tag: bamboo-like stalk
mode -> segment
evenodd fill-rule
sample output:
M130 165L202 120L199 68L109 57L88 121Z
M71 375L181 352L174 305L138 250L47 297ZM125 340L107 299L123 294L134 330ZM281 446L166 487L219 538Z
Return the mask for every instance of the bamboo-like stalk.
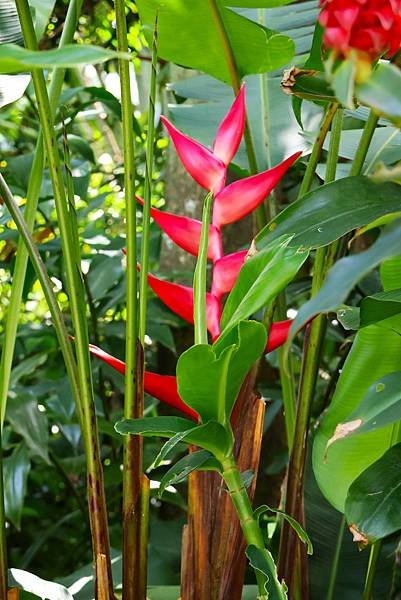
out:
M99 443L93 393L86 314L86 303L80 261L76 255L77 243L73 236L79 234L72 228L74 208L69 205L65 192L61 168L61 164L45 80L42 69L32 70L32 77L36 95L39 115L53 189L60 231L72 320L74 328L82 422L82 430L87 463L89 509L96 575L96 596L100 598L113 598L113 590L106 505ZM37 50L37 43L31 13L27 0L15 0L26 47L32 50Z
M298 520L302 519L304 471L306 458L307 436L311 409L319 364L320 354L326 326L326 319L325 315L318 315L306 329L301 374L298 392L298 399L293 448L291 453L287 479L285 503L285 511ZM319 134L315 142L305 175L301 186L300 195L309 191L322 149L325 138L333 121L333 126L327 163L326 182L332 181L335 177L342 123L342 111L337 104L332 104L328 109L323 120ZM280 577L284 578L289 588L291 596L295 597L296 552L299 545L296 537L291 527L285 522L282 526L278 566ZM312 283L312 296L316 294L323 282L328 268L327 253L326 248L319 248L316 253ZM301 578L307 575L302 573Z
M155 130L155 112L156 92L157 70L157 14L156 16L153 38L152 50L150 88L149 97L147 127L146 154L146 171L144 189L144 197L142 227L141 248L141 262L140 281L139 304L139 339L143 347L146 330L147 298L148 285L147 280L149 264L150 220L152 185L154 144Z
M8 307L3 342L3 349L1 354L0 371L0 425L3 426L12 363L20 311L22 294L27 266L28 253L21 237L18 242L15 265L13 275L11 294ZM25 207L24 217L30 231L33 229L44 169L44 157L43 136L39 133L28 183L26 209ZM59 45L60 47L72 41L83 0L70 0ZM49 89L49 101L53 117L54 117L65 74L65 69L56 69L53 74Z
M296 518L300 517L299 511L303 503L303 485L307 438L309 423L310 410L315 388L319 364L320 352L325 332L326 318L322 315L315 318L313 322L306 327L303 359L298 397L298 410L293 452L290 459L286 494L286 512ZM283 524L282 534L280 543L279 574L288 577L295 573L294 562L298 543L293 536L287 524ZM336 240L327 250L323 248L317 250L312 283L312 296L319 290L326 276L328 270L333 263L340 247L340 243ZM360 175L378 120L372 111L371 111L360 140L353 162L350 175ZM327 164L326 181L334 180L335 176L339 142L341 113L337 117L330 142L330 147ZM314 159L311 167L307 169L307 178L311 184L318 160ZM307 189L306 185L301 187L306 194Z
M124 411L125 419L143 417L143 347L138 338L138 310L136 258L136 224L135 181L135 153L134 142L133 109L131 94L130 66L127 61L120 59L119 64L122 116L124 171L124 185L126 216L126 272L127 284L126 307L126 344L125 361L126 365ZM149 483L143 472L143 446L141 437L131 435L124 437L123 457L123 600L144 600L146 596L147 572L147 545L148 525L146 504L148 497ZM124 0L115 0L117 46L119 51L128 52L127 27Z
M28 254L21 236L18 242L16 260L13 275L12 287L7 314L3 340L3 346L0 363L0 440L6 410L8 390L20 311L21 301L28 258ZM25 216L29 230L32 232L41 185L44 163L43 138L39 135L35 150L28 186ZM5 527L2 463L2 452L0 443L0 484L1 488L0 501L0 593L1 597L5 597L7 584L7 557ZM73 37L83 0L72 0L68 8L60 41L61 46L71 41ZM50 101L53 113L60 93L66 69L58 69L54 74L50 87ZM64 340L68 345L68 339Z

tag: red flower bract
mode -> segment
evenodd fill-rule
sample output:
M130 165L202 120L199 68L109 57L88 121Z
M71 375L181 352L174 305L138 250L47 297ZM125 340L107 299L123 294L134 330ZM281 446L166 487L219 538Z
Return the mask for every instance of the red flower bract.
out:
M392 56L401 48L401 0L320 0L322 10L318 20L325 29L323 41L327 48L331 48L346 58L353 49L374 60L383 55Z

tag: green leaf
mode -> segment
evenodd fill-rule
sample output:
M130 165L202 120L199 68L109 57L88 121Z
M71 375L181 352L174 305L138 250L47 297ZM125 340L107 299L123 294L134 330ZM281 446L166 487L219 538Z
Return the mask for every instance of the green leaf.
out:
M29 0L29 5L34 9L35 21L35 31L39 41L45 31L56 2L53 0Z
M13 44L5 44L1 46L0 63L0 73L17 73L22 71L26 71L38 68L69 68L80 65L101 63L118 57L130 60L130 55L121 54L104 48L85 44L70 44L66 45L61 48L43 51L32 51Z
M159 496L163 496L162 495L167 486L176 484L182 481L192 472L196 470L214 470L219 471L219 464L210 452L203 450L200 451L192 452L181 459L170 468L160 481Z
M294 235L290 245L302 244L312 248L324 246L341 237L347 233L372 221L386 214L398 211L401 203L401 187L392 183L377 184L366 177L361 176L341 179L319 187L310 192L286 208L263 229L256 238L256 244L259 249L283 235Z
M249 124L254 144L258 170L263 171L282 161L290 155L300 150L306 153L310 151L311 145L306 137L299 134L299 126L292 111L291 98L283 94L281 87L281 71L257 75L247 75L246 80L246 99ZM219 124L233 101L233 92L230 85L226 85L210 76L202 75L171 83L170 87L181 99L176 105L169 105L170 116L178 128L206 145L212 145ZM318 2L313 0L306 2L293 4L289 7L267 9L263 11L247 9L241 11L241 15L255 22L265 24L279 32L292 38L295 43L296 55L287 66L303 60L303 56L309 51L318 12ZM315 128L317 108L310 103L303 107L302 116L306 127ZM242 168L249 170L249 165L245 144L242 143L233 161ZM190 100L183 104L182 97Z
M2 0L0 3L0 45L9 43L22 44L23 39L16 7L15 0ZM17 100L23 95L32 77L28 74L21 74L19 75L0 75L0 108Z
M25 443L20 443L14 449L11 455L4 459L3 464L4 490L4 500L6 517L10 520L17 529L20 529L22 511L26 494L27 480L31 465L30 461L28 448Z
M177 381L179 394L183 401L199 413L203 422L214 420L226 425L229 418L241 385L247 373L263 352L266 344L266 332L264 326L257 322L249 321L240 323L225 335L221 336L213 346L205 345L195 345L180 356L177 365Z
M361 403L372 385L386 376L400 369L401 359L401 336L395 332L378 325L372 325L360 329L357 333L340 375L333 397L316 433L313 448L313 467L318 484L324 495L339 511L344 512L344 505L348 490L353 481L392 445L392 425L345 438L337 443L333 443L327 452L327 445L339 424L349 422L352 414L356 414Z
M198 426L190 420L178 417L151 417L140 419L126 419L116 423L115 428L118 433L127 434L141 435L145 437L159 437L172 438L177 434L185 432L185 435L178 440L189 444L193 444L210 451L218 457L223 455L230 451L232 444L232 437L228 431L221 425L217 422L211 421L203 425Z
M398 67L394 65L382 63L378 65L368 80L361 85L357 86L356 94L359 101L375 109L378 113L387 115L398 127L401 123L401 100L399 91L401 87L401 73Z
M298 98L318 102L331 102L335 101L335 94L326 79L324 73L319 72L313 75L307 74L300 74L296 76L294 85L290 86L284 86L286 92Z
M360 308L358 307L342 305L336 311L338 320L341 324L346 330L358 330L360 326Z
M48 452L49 435L48 428L48 420L46 414L39 411L37 401L30 397L19 394L16 398L9 398L7 405L6 418L11 424L15 432L22 436L30 450L36 455L42 458L46 463L50 464Z
M240 271L233 289L227 299L223 312L221 323L223 330L229 329L237 322L248 317L264 306L270 303L277 295L294 277L307 258L309 253L307 249L293 246L292 236L283 236L258 252L251 258L246 260Z
M382 292L367 297L362 300L361 305L360 314L361 326L365 326L385 320L401 313L401 288L398 289Z
M148 26L148 35L152 31L156 12L158 13L158 53L161 58L188 67L205 72L222 81L230 83L231 79L225 56L221 26L210 2L195 2L189 5L178 0L138 0L137 4L142 24ZM251 73L260 73L277 69L290 61L294 54L294 43L290 38L267 29L238 14L216 2L216 11L220 12L221 20L231 48L240 78Z
M180 417L152 417L140 419L127 419L120 421L115 424L115 430L119 433L124 435L128 434L141 435L145 437L173 437L176 433L190 430L196 427L196 425L193 421Z
M351 436L371 431L375 431L400 420L401 388L401 372L395 372L384 376L372 384L356 409L348 418L346 422L337 425L333 435L327 442L327 453L331 445Z
M12 369L10 379L10 386L14 386L18 383L20 379L26 376L30 375L35 372L38 367L46 363L49 355L42 353L27 358L20 362L17 366Z
M21 569L11 568L8 572L8 581L9 587L14 587L30 593L43 599L54 600L75 600L67 588L62 585L44 580L33 574Z
M95 156L92 148L88 141L81 137L74 134L67 134L68 143L71 153L79 154L83 158L95 164Z
M297 534L299 538L307 547L307 553L312 556L313 552L313 547L312 542L306 531L303 528L298 522L298 521L283 511L278 509L272 508L267 505L262 505L255 510L254 515L258 521L262 515L267 512L272 512L281 515L291 526Z
M357 282L365 276L385 259L401 254L401 221L397 220L390 225L385 227L381 235L368 250L359 254L349 256L339 260L329 272L326 280L319 292L305 304L301 307L292 325L290 332L290 339L315 315L337 310L345 301L348 295Z
M278 579L277 572L272 555L267 549L262 550L253 545L249 545L246 550L246 555L253 569L258 571L265 576L265 585L266 597L257 597L261 600L273 599L276 600L287 600L287 589L284 583L281 585Z
M357 534L359 542L363 545L375 542L401 529L401 478L400 474L401 444L397 444L391 448L356 479L350 487L346 501L345 514L352 533Z

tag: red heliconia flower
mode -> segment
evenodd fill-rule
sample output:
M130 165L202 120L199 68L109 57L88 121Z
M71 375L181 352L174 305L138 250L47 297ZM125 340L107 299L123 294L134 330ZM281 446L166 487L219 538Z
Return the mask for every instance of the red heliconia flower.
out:
M215 195L219 193L224 186L227 167L238 149L243 134L245 122L245 87L243 84L229 111L219 126L213 146L213 152L198 142L180 132L169 120L162 116L161 119L168 131L175 146L177 152L186 170L200 185Z
M174 312L190 324L194 324L194 297L193 288L186 286L159 279L151 274L148 274L148 283L156 295ZM207 328L214 341L219 336L220 331L221 306L218 299L211 293L207 293L206 298Z
M219 299L226 293L230 292L234 285L240 270L245 260L248 250L242 250L224 256L214 263L213 272L212 289L212 293Z
M391 57L401 48L401 0L320 0L322 10L319 17L319 21L325 30L323 40L326 47L334 50L341 56L347 57L354 49L364 57L374 60L384 55Z
M197 256L198 254L201 234L202 222L198 220L183 216L173 214L166 211L161 211L152 207L150 210L152 218L156 221L163 231L179 246L192 255ZM223 253L221 235L220 231L213 225L210 225L209 231L208 248L208 258L214 262L221 258ZM143 199L138 196L136 196L139 203L143 205Z
M192 419L197 421L199 417L197 413L183 402L179 396L177 389L176 377L167 375L161 375L146 371L144 373L144 388L147 393L164 403L176 409L185 414ZM116 370L125 376L125 363L109 354L91 343L89 347L91 353Z
M264 172L234 182L226 187L218 194L215 197L213 205L213 223L218 229L222 226L239 220L257 208L274 188L289 168L303 152L297 152L278 165Z

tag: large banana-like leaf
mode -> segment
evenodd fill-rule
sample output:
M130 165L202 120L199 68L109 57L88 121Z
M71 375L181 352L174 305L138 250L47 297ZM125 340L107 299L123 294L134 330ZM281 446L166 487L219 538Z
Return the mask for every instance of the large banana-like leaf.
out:
M262 26L228 8L223 0L213 0L201 2L184 2L180 0L136 0L142 24L150 28L154 25L156 12L158 16L158 48L159 56L174 63L199 70L227 83L231 81L230 70L226 57L226 45L228 44L240 77L253 73L260 73L277 69L291 60L294 53L294 43L289 37Z
M313 468L320 488L327 499L340 511L344 511L344 505L348 490L352 482L367 468L384 454L391 445L397 442L391 425L379 430L340 440L328 448L327 444L339 424L345 422L363 399L371 385L385 375L399 370L401 362L401 335L395 330L377 324L361 328L357 334L340 376L331 404L321 423L316 435L313 450ZM397 283L396 275L400 275L400 257L387 261L382 268L382 281L385 291L392 290ZM401 325L401 317L398 315L392 318L398 320L397 325Z
M291 106L291 98L281 91L281 69L280 72L266 73L259 75L248 75L245 80L247 87L246 98L251 131L255 147L258 169L263 170L279 162L298 150L309 151L310 145L307 136L302 135ZM189 102L174 104L169 106L172 119L179 128L206 145L211 145L219 123L233 100L233 92L229 86L207 75L200 75L173 84L169 87L180 97L187 98ZM290 36L295 41L295 56L292 62L300 63L311 46L314 27L318 10L317 0L310 0L302 3L297 3L283 9L277 8L262 10L240 9L239 14L252 20L263 23L284 35ZM314 130L317 126L321 113L320 109L311 103L305 103L303 110L303 121L305 129ZM245 149L242 144L233 162L243 168L249 167ZM245 6L245 2L240 1L235 4Z

